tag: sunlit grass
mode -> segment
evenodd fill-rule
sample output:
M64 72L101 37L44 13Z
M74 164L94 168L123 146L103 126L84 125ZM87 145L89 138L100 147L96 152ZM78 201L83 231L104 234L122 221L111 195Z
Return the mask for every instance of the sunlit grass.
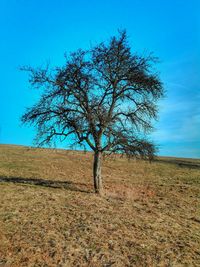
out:
M165 159L151 163L126 159L118 157L112 158L106 158L103 162L103 176L105 188L105 197L99 197L93 193L92 174L92 154L72 151L41 149L29 149L24 147L0 145L0 154L0 266L113 266L200 266L200 208L199 204L200 192L199 188L200 174L200 160L190 160L195 166L181 166L177 163L182 159Z

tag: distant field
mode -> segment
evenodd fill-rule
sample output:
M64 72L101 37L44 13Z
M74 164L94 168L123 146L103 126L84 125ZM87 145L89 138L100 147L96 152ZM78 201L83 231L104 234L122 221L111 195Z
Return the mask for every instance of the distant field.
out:
M75 151L40 149L32 149L22 146L0 145L0 266L22 267L73 266L89 267L114 266L118 267L129 266L200 266L200 160L161 157L152 163L136 160L129 160L120 157L106 158L103 162L103 174L105 189L105 197L99 197L93 193L92 172L92 154Z

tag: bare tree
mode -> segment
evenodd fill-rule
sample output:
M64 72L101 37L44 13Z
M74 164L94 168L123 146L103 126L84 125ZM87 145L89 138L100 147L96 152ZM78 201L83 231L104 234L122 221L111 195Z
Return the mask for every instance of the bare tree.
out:
M29 67L24 67L23 69L30 72L30 82L32 86L44 90L38 103L32 107L27 109L26 113L22 117L22 122L34 124L37 129L37 141L39 145L49 144L56 137L61 137L63 142L67 137L70 142L85 146L89 146L94 152L94 159L93 172L95 192L101 194L103 191L101 172L101 161L102 153L123 153L129 156L139 156L143 158L151 159L155 152L155 145L145 137L152 129L152 119L156 119L157 111L156 103L159 98L163 96L163 88L159 78L153 67L157 59L151 55L145 56L141 56L132 53L127 41L126 31L122 31L117 37L112 37L108 43L102 43L87 51L79 50L68 57L66 55L66 61L64 66L49 70L49 67L36 69Z

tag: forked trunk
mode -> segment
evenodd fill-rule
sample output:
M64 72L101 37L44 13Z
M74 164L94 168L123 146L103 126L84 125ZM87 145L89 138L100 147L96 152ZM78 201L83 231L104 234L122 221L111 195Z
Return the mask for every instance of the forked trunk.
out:
M95 192L99 194L102 194L103 193L103 189L101 173L101 155L102 153L98 151L95 151L94 154L94 159L93 172L94 184Z

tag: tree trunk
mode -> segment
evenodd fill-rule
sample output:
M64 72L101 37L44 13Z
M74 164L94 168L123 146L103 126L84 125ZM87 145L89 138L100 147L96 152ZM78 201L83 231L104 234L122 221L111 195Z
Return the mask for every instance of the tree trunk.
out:
M102 195L103 191L102 179L101 174L101 155L102 153L98 151L95 151L94 153L94 157L93 172L94 184L95 192L101 195Z

